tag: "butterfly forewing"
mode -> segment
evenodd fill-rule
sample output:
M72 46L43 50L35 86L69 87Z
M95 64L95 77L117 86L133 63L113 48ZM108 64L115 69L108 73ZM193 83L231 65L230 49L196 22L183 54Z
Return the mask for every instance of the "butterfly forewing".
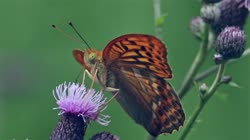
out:
M170 66L168 65L166 55L167 55L167 51L164 44L161 41L154 37L149 35L132 34L126 35L117 38L110 42L104 50L103 55L104 63L108 66L112 64L110 63L114 63L125 66L123 65L131 66L152 71L152 72L160 77L165 78L171 78L172 76L172 72Z
M144 126L150 134L156 136L162 133L172 133L173 130L178 130L180 126L182 126L184 122L185 116L179 99L172 87L164 78L172 78L172 73L166 57L167 53L166 49L163 43L155 37L147 35L132 34L119 37L110 42L104 50L103 53L103 59L105 67L115 75L116 83L115 88L121 89L116 99L131 117L138 123Z

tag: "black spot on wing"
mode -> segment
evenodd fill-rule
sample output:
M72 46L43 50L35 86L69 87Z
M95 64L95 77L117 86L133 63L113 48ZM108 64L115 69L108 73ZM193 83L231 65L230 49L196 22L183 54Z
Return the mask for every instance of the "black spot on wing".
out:
M126 45L125 46L121 40L120 43L125 50L126 51L128 51L128 47Z
M145 46L141 46L141 50L143 51L147 51L146 50Z
M146 52L146 55L151 58L152 58L152 54L148 52Z
M150 58L147 60L152 63L154 63L154 61Z

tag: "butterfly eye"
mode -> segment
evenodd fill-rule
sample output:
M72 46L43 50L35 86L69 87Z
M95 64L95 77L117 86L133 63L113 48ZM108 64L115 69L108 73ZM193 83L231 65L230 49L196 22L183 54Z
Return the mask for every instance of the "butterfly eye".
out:
M95 63L96 57L97 59L97 54L95 53L91 53L90 52L89 57L88 59L90 63Z

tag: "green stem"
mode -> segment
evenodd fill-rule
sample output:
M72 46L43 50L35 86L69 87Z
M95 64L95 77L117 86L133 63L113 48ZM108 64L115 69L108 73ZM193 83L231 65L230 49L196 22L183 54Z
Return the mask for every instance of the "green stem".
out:
M206 25L205 30L205 34L203 39L201 43L201 45L199 51L196 56L191 66L178 91L179 95L180 98L182 99L190 88L193 83L193 79L197 73L199 69L203 63L207 55L207 48L209 48L208 45L211 44L209 40L209 29L208 25Z
M162 27L157 25L157 22L158 20L161 16L161 0L153 0L154 11L154 15L155 29L155 33L158 38L162 40L163 38L162 33L162 29L163 31Z
M224 71L225 64L224 63L220 65L218 70L217 75L215 79L212 84L207 93L205 93L205 95L201 96L200 101L190 119L186 125L186 126L179 140L184 140L187 136L192 128L196 120L204 107L208 101L212 96L218 88L222 83L221 81Z
M204 104L200 101L195 110L193 114L192 113L192 117L188 120L188 123L187 123L183 132L179 140L184 140L190 131L193 126L195 121L199 115L203 108L205 104Z
M222 83L221 81L224 71L225 67L225 63L221 64L220 63L216 78L215 79L213 83L207 93L207 95L206 93L203 97L202 95L201 98L203 102L204 103L205 103L210 99L217 89Z
M146 140L156 140L157 138L158 137L154 137L149 134L148 134L145 139Z
M200 73L195 76L194 81L198 82L206 78L217 71L219 67L219 65L215 65L217 66L214 66L205 71ZM235 59L229 60L227 64L232 64L239 61L240 60L250 56L250 48L249 48L245 50L243 54L239 59Z

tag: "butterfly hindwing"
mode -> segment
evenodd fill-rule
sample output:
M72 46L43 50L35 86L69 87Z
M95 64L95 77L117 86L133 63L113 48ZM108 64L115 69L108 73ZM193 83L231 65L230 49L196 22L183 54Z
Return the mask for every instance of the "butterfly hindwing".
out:
M131 117L139 124L143 125L148 131L151 135L156 136L162 133L172 133L173 130L177 130L181 125L182 127L185 117L180 101L178 97L169 83L164 79L148 71L141 69L125 67L120 67L118 73L118 69L114 73L114 75L117 75L116 78L118 84L117 88L120 89L116 99Z

